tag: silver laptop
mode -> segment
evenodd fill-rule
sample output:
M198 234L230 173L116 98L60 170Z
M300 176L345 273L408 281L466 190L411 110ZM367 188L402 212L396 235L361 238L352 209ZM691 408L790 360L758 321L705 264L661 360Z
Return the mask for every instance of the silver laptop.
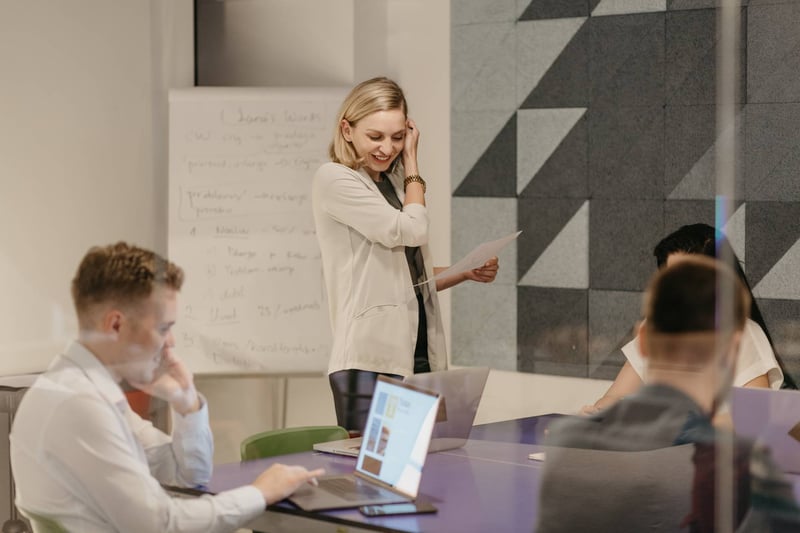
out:
M310 511L347 508L369 505L414 501L417 496L423 468L439 404L439 394L379 375L371 403L366 425L364 442L359 452L354 473L342 476L325 476L318 478L319 486L305 485L289 497L290 501L302 509Z
M800 473L800 391L733 387L731 394L731 411L736 434L766 444L770 449L773 460L785 472Z
M439 393L441 400L428 451L433 452L458 448L464 445L468 439L489 373L489 368L464 368L444 371L416 374L406 377L403 382ZM363 441L361 437L315 444L313 449L323 452L357 457Z

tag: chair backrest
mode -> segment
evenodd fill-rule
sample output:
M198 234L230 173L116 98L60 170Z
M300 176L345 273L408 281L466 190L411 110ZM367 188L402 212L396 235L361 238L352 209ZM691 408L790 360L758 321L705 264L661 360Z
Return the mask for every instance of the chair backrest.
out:
M688 444L649 451L628 452L566 448L547 448L541 480L537 533L585 531L613 531L617 533L649 531L662 532L677 532L681 530L680 523L689 513L691 506L691 492L694 470L692 460L694 445Z
M30 511L20 509L20 513L31 523L34 533L69 533L57 521L42 515L30 512Z
M314 444L336 440L347 439L349 435L346 429L339 426L307 426L303 427L290 428L267 431L253 435L243 440L241 446L241 460L250 460L312 450Z

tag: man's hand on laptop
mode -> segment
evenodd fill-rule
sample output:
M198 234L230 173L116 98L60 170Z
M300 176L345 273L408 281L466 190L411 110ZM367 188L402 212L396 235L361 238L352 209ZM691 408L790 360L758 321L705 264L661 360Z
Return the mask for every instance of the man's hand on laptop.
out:
M305 483L309 483L316 484L316 478L324 474L324 469L318 469L310 471L301 466L289 466L281 464L274 464L264 471L258 477L252 484L261 491L267 505L281 501L289 496Z

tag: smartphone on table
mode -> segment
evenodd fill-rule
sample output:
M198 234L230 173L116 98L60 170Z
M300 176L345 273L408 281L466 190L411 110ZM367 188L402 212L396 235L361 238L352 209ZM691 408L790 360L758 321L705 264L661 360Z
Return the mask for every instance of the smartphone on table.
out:
M434 513L438 510L433 505L427 502L408 502L406 503L399 503L376 505L368 505L359 507L359 512L368 517L385 516L411 514Z

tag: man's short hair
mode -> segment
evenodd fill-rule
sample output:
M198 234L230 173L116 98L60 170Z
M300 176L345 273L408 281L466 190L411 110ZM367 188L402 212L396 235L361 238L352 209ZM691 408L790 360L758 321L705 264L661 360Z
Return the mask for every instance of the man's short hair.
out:
M97 304L112 302L118 305L134 304L149 297L155 287L160 285L179 291L183 282L184 274L181 268L152 251L122 242L111 245L90 248L82 260L72 281L71 290L74 304L80 321Z
M750 296L733 270L719 261L702 256L693 255L685 257L669 267L658 271L651 281L645 306L645 314L650 328L655 332L676 334L683 333L712 332L720 327L720 302L728 302L732 309L731 322L730 327L735 330L743 330L747 317L750 304Z

